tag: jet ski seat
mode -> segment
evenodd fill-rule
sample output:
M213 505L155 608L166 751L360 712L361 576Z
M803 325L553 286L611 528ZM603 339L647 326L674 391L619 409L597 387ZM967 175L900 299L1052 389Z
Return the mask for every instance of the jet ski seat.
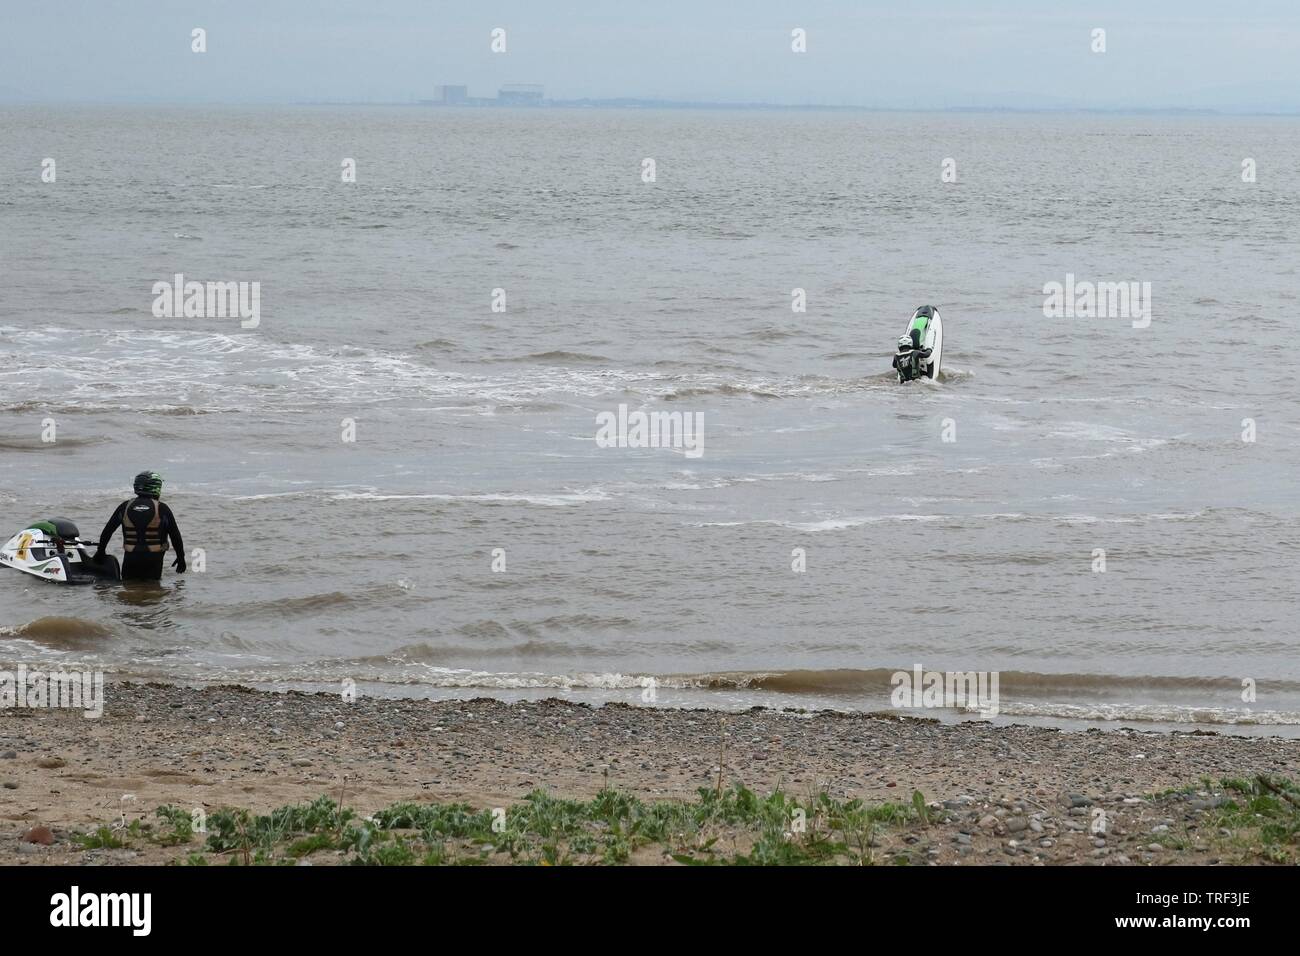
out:
M63 539L71 541L79 537L79 531L76 525L69 519L56 517L49 520L48 524L52 525L54 529L54 534Z
M917 310L908 328L908 334L913 342L913 347L918 349L923 347L928 326L933 314L931 307L923 306Z

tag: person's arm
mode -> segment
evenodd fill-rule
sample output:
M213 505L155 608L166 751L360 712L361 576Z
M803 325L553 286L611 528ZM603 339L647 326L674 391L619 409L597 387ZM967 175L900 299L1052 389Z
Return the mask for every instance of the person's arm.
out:
M97 543L96 558L102 558L106 548L113 535L122 524L126 502L122 502L115 510L101 532Z
M177 554L177 558L173 565L178 573L184 573L187 569L183 540L174 516L170 509L166 504L159 502L159 507L166 522L168 535L172 546Z

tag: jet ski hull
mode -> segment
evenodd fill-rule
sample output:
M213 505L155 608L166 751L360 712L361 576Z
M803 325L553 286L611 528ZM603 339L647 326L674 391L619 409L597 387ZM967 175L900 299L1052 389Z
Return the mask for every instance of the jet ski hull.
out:
M936 308L931 321L926 337L926 347L932 350L929 365L926 372L926 376L932 379L938 379L941 367L943 343L943 328L941 316Z
M926 322L925 331L919 343L919 349L903 350L896 360L895 366L898 370L900 384L918 378L938 379L941 370L943 353L943 327L941 315L937 307L921 306L913 315L900 343L905 344L910 335L913 323L924 315Z
M94 583L100 581L117 581L121 579L120 565L116 557L106 554L101 563L94 563L88 547L94 544L76 537L56 540L40 529L31 528L21 531L0 547L0 566L9 567L45 581L68 584Z

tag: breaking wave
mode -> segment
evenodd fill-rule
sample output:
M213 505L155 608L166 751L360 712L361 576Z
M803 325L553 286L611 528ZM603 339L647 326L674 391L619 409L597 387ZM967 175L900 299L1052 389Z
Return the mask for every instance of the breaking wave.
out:
M109 628L99 623L72 617L46 616L21 625L13 626L0 626L0 636L28 641L53 649L81 649L112 637L113 633Z
M440 339L415 348L415 354L366 348L275 342L266 334L148 330L21 329L2 326L0 385L8 379L22 382L25 390L65 396L55 404L64 411L150 410L162 414L246 411L273 405L297 408L332 402L367 404L440 401L524 404L559 396L590 398L624 395L645 400L679 401L703 398L782 399L831 396L894 387L890 374L871 374L843 379L820 376L740 377L718 369L672 370L621 367L603 355L553 350L486 362L518 364L520 368L488 374L439 368L419 356L450 344ZM158 357L150 377L136 375L142 349ZM0 407L8 411L49 410L50 405L31 401ZM80 387L71 402L64 387L68 381L98 383ZM943 379L958 379L965 374L954 370Z

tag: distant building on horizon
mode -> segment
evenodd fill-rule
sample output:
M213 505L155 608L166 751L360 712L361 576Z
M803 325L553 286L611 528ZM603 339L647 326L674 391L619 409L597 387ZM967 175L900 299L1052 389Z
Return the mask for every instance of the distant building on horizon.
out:
M434 87L434 99L422 102L441 105L456 105L465 103L468 99L468 89L466 85L439 85Z
M542 106L544 95L544 86L539 84L506 84L499 89L497 100L498 105L509 106Z
M430 99L421 99L416 102L423 106L468 106L473 107L496 106L544 106L544 86L539 84L506 84L500 88L495 98L477 97L469 97L467 85L438 85L434 87L434 97Z

